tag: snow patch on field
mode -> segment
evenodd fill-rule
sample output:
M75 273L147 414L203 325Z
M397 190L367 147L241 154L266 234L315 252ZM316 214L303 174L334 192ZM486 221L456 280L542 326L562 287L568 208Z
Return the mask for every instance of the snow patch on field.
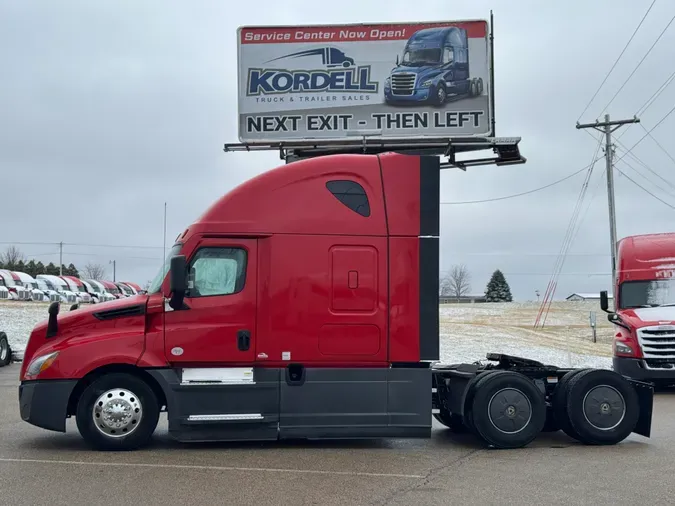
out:
M543 329L534 329L533 325L539 309L538 303L445 304L439 308L441 360L445 363L472 362L485 359L486 354L491 352L522 356L553 365L565 367L592 367L611 368L611 348L612 328L599 308L598 302L554 302ZM1 301L0 306L0 330L7 334L10 345L14 351L22 352L35 325L47 318L48 304L33 302ZM589 316L590 311L597 312L597 343L592 343ZM60 311L67 311L67 307L63 304Z

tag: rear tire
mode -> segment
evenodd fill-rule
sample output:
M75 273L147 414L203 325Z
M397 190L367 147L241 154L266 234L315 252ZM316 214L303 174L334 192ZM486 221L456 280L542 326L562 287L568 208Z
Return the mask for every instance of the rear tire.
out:
M544 396L534 383L522 374L511 371L497 371L478 382L472 402L472 414L473 424L479 434L488 444L497 448L517 448L525 446L535 439L542 429L546 421L546 406Z
M556 386L553 393L551 402L553 410L554 418L556 425L571 438L580 441L580 436L572 425L568 415L567 406L568 390L570 381L577 375L583 372L592 369L578 369L566 373L561 379Z
M99 450L132 450L148 444L158 423L159 413L159 403L152 389L141 379L133 375L125 373L110 373L98 378L84 390L77 404L76 419L78 430L85 441L93 448Z
M473 399L477 390L487 377L491 376L500 372L499 370L489 370L480 373L469 381L465 400L464 409L463 421L468 430L478 438L482 437L474 425L472 407Z
M582 443L592 445L611 445L616 444L628 437L635 427L639 418L639 400L637 394L631 384L617 373L607 370L598 369L584 371L574 376L568 386L568 392L566 405L569 419L579 438Z

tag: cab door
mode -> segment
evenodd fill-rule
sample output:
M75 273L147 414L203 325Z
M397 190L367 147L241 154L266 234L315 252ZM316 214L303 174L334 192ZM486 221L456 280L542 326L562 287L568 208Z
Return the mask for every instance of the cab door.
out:
M188 259L188 270L189 282L182 309L174 310L167 309L165 316L165 355L170 363L177 365L191 364L189 366L254 364L256 330L257 250L257 239L208 238L199 240Z

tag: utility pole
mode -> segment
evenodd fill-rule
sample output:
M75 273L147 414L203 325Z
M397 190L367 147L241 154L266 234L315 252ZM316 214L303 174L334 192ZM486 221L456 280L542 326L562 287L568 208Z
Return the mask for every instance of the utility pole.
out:
M113 282L117 281L116 280L116 260L113 260L108 263L112 263L113 267Z
M59 256L59 276L62 276L63 274L62 270L63 262L63 242L60 242L59 245L60 249Z
M612 272L612 287L616 280L616 264L617 248L615 207L614 194L613 163L613 148L611 138L611 134L623 125L633 123L638 123L641 121L635 116L631 119L610 121L610 115L605 113L605 121L585 124L580 124L577 122L576 129L593 128L605 134L605 148L606 170L608 199L610 234Z

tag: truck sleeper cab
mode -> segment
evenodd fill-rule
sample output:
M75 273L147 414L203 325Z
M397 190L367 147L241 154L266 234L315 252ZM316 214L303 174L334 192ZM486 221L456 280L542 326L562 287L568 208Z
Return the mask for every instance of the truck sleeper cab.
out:
M452 26L421 29L414 33L407 42L400 63L397 55L396 64L385 82L384 89L385 102L389 104L411 104L423 102L441 106L451 99L480 95L483 91L483 78L470 78L468 37L466 29Z
M430 437L432 416L455 430L468 426L487 443L504 448L527 445L552 419L579 440L596 444L616 443L634 432L649 436L652 393L648 386L629 382L611 371L571 371L504 356L489 357L498 365L435 365L439 357L439 158L388 153L380 155L333 155L289 163L247 181L218 200L179 236L147 292L60 315L58 304L50 305L49 318L36 326L29 338L21 371L19 398L22 420L49 430L66 431L66 418L74 416L81 435L94 448L136 448L146 443L154 432L161 407L167 411L170 435L181 441L271 440L293 438ZM575 402L591 389L608 384L625 398L607 412Z

